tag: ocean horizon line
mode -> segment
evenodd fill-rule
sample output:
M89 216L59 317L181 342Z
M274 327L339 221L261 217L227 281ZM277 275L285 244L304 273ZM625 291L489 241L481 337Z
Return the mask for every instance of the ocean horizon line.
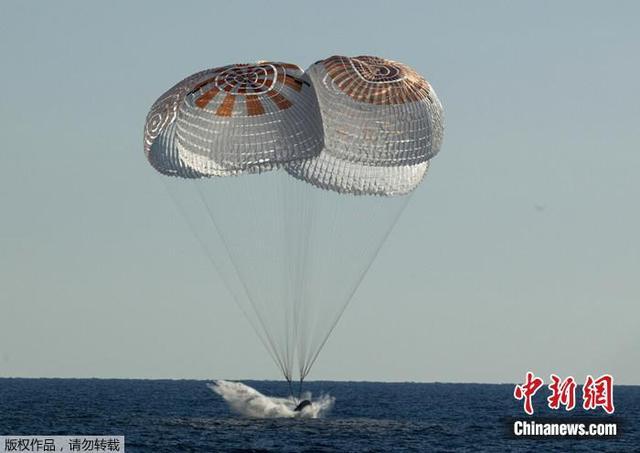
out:
M221 380L235 382L250 382L281 383L285 384L287 380L279 379L233 378L212 378L208 379L200 378L157 378L135 377L102 377L98 376L88 377L72 377L50 376L29 377L19 376L0 376L0 381L5 380L87 380L110 381L150 381L165 382L169 381L182 382L201 382L206 383ZM449 385L481 385L496 386L515 385L519 382L483 382L461 381L445 381L385 380L378 381L372 380L344 380L318 379L316 380L305 380L304 383L339 383L343 384L347 383L362 384L387 384L391 385L398 384ZM640 387L640 384L616 383L616 387Z

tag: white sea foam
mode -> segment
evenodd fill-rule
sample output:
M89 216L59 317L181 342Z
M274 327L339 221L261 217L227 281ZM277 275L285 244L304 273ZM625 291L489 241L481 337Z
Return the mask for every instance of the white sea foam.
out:
M209 388L222 397L233 411L244 416L258 418L320 418L332 408L335 398L329 395L322 395L314 400L309 392L302 394L302 399L308 399L312 404L297 412L293 410L300 401L293 397L286 398L278 397L270 397L262 394L253 388L241 383L222 380L218 380L213 383L207 384Z

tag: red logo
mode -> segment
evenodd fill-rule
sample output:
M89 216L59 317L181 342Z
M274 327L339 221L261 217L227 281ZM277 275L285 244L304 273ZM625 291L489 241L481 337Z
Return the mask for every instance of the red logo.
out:
M571 411L575 406L575 395L576 383L573 377L571 376L563 380L555 374L551 374L552 383L547 387L551 390L551 394L547 399L549 409L558 409L563 405L567 411Z
M588 375L582 388L583 409L588 410L594 410L600 407L609 414L614 413L613 394L613 377L607 373L596 379ZM572 376L562 379L554 374L550 375L551 382L548 386L550 393L547 399L548 408L556 411L562 407L567 411L573 410L576 405L576 391L577 383ZM544 382L542 378L535 376L533 372L527 371L524 384L517 384L514 389L514 397L518 400L523 400L524 411L531 416L534 412L532 398L542 386Z
M527 372L526 376L525 383L521 385L516 385L514 392L514 397L519 400L524 399L524 409L527 414L532 415L533 413L533 409L532 398L539 389L543 384L543 380L539 377L535 377L532 372Z
M595 409L599 407L603 408L608 414L612 414L615 410L613 402L613 376L606 374L595 379L590 375L587 376L586 381L583 387L583 408L586 410Z

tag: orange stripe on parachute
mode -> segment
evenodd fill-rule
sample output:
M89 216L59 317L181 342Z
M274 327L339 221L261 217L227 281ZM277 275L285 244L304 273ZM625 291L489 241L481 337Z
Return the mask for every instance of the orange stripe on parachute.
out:
M216 115L221 116L228 117L232 116L233 109L235 102L235 96L232 94L227 94L221 105L217 108Z
M263 105L258 96L254 95L246 95L247 116L256 116L264 114L265 112Z
M195 103L198 107L203 108L207 106L215 96L219 93L219 89L215 87L207 91L196 100Z
M273 90L268 92L267 91L267 96L275 103L280 110L284 110L292 106L293 104L281 94Z

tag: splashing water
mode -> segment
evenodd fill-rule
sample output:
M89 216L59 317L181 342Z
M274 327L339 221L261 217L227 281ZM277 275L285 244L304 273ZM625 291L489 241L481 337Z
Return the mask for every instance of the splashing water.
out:
M218 380L213 383L207 384L209 388L222 397L233 411L244 416L258 418L322 418L332 407L336 398L329 395L322 395L313 401L310 393L306 392L302 395L302 399L308 399L312 404L296 412L295 408L300 401L293 397L286 398L265 396L251 387L241 383L222 380Z

